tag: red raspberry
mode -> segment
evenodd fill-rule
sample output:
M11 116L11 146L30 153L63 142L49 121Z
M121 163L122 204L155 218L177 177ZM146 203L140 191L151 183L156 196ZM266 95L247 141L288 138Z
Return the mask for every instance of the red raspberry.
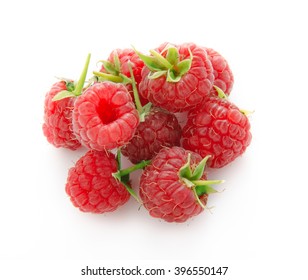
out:
M100 82L102 83L97 83L88 88L77 100L73 112L73 128L76 136L84 146L88 147L88 148L100 151L111 149L124 145L133 137L139 122L139 116L131 97L124 85L110 82Z
M123 155L128 157L132 163L137 163L143 160L148 160L153 158L159 151L163 146L167 147L178 146L180 145L181 132L181 128L175 115L154 106L146 116L144 122L141 122L137 128L135 135L128 144L122 147L121 151Z
M230 93L232 89L234 81L234 77L228 63L224 57L216 51L210 48L206 48L207 53L211 61L213 67L214 73L214 85L218 87L228 96ZM211 91L212 94L217 95L217 91L214 87Z
M46 95L45 99L44 112L43 134L46 136L48 141L56 147L61 147L70 149L75 150L81 146L80 142L76 138L73 132L72 127L72 111L74 106L75 98L71 97L56 101L52 101L52 99L55 95L64 90L67 90L67 82L61 81L54 84L50 90Z
M171 148L163 148L153 159L150 165L147 166L143 172L140 181L140 196L146 209L147 209L152 217L163 219L168 222L176 222L181 223L192 217L197 215L203 211L203 208L197 200L192 188L188 186L180 175L181 169L187 162L190 153L190 159L189 168L195 170L196 167L202 160L201 156L193 152L187 151L180 147L173 147ZM204 193L198 197L205 207L208 198L208 194ZM206 174L202 171L198 179L206 180Z
M111 63L112 71L105 69L104 64L101 66L100 72L106 73L118 76L121 74L129 78L131 77L129 68L129 64L131 65L136 84L137 88L141 80L141 73L143 66L144 68L144 63L135 52L133 49L117 49L113 51L109 56L107 61ZM129 83L125 84L133 99L134 98L132 85ZM140 96L140 101L142 105L148 104L148 100ZM118 70L115 61L117 56L120 64Z
M239 108L227 100L216 97L209 97L200 108L192 111L188 115L188 120L183 129L183 142L182 144L184 148L198 153L202 156L210 155L212 156L209 161L209 166L215 168L222 167L231 162L245 151L251 141L250 124L247 116L242 113Z
M122 184L112 176L112 173L117 172L117 162L114 155L108 152L91 151L89 151L76 162L75 166L69 170L66 186L66 192L69 196L74 206L79 208L82 212L102 213L114 211L120 206L127 202L130 197L130 195L123 184Z
M180 112L187 111L194 106L200 103L205 97L209 95L213 85L214 78L212 65L204 48L199 47L191 42L173 47L168 47L166 43L157 49L162 58L158 59L155 58L149 59L142 71L142 79L139 86L139 91L142 96L147 99L155 105L163 108L171 112ZM167 65L165 66L160 66L159 62ZM145 58L145 60L150 57Z

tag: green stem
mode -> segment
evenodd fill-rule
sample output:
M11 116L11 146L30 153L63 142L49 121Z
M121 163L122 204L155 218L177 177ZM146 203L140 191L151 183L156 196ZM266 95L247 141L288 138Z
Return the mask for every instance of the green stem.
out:
M139 115L142 114L143 110L142 104L141 104L137 88L136 83L133 72L132 67L130 62L129 61L128 65L131 77L131 82L133 89L134 99L136 106L136 107L139 113Z
M170 63L169 62L169 61L156 51L154 50L150 50L150 53L156 58L159 63L168 69L172 69L173 65Z
M76 87L74 91L75 96L77 96L81 95L82 90L85 82L87 73L90 60L91 56L90 52L87 56L86 62L84 66L83 70L79 79L77 83Z
M144 160L135 165L127 168L125 169L120 170L116 173L118 173L120 177L122 177L129 174L134 171L140 169L141 169L150 164L151 161L149 160Z
M93 71L93 74L104 79L105 80L117 83L122 83L123 79L119 76L116 76L114 75L101 72Z
M118 169L120 169L116 172L112 173L112 176L117 180L124 185L126 189L130 194L132 196L136 199L138 203L142 203L140 199L135 192L130 186L128 183L129 183L129 174L134 171L140 169L141 169L148 165L151 161L149 160L145 161L145 160L135 165L125 169L120 170L121 166L121 154L120 149L118 149L117 154Z

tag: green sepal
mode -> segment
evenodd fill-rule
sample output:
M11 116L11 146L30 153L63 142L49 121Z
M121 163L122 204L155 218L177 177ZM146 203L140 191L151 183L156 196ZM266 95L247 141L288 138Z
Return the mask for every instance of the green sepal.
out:
M173 66L168 60L159 53L158 52L154 50L150 50L150 53L154 56L152 57L156 58L157 63L159 63L161 69L171 69Z
M117 170L119 171L112 173L112 177L119 181L121 181L121 170Z
M215 85L212 86L215 88L215 89L217 93L219 98L224 99L228 99L228 97L224 92L222 89Z
M156 79L164 75L166 75L167 71L168 70L163 70L155 72L150 72L148 76L149 79Z
M142 204L142 201L141 200L136 193L130 186L128 183L122 181L120 182L124 185L126 189L133 198L140 204Z
M122 78L122 84L126 85L127 84L131 84L132 83L132 79L127 77L126 75L120 73L119 76L120 77Z
M183 177L184 178L181 178L184 183L185 183L188 188L192 188L196 186L189 180Z
M254 110L252 111L244 109L240 109L239 111L244 115L247 117L253 114L254 112Z
M149 114L150 110L151 110L152 104L153 103L149 102L147 104L142 107L142 110L140 114L139 115L140 122L144 122L145 121L145 117Z
M174 71L171 69L169 69L167 73L167 78L165 79L169 82L171 82L176 83L180 81L181 77L182 76L176 75L175 75Z
M123 183L129 182L130 178L130 174L127 174L121 177L121 182L125 182Z
M171 65L175 65L178 64L179 56L179 54L178 49L172 46L169 46L167 51L166 58Z
M211 156L209 155L204 158L200 162L196 167L193 172L192 176L189 179L193 181L194 180L199 180L202 176L204 172L205 167L208 160Z
M196 186L195 188L198 196L202 196L204 194L211 194L219 192L213 188L209 185L203 185L201 186Z
M195 186L193 186L192 189L195 197L199 205L204 209L207 207L202 203L202 201L200 199Z
M181 61L177 64L176 69L177 67L177 75L181 77L182 76L187 73L190 69L191 68L192 60L190 59L186 59Z
M105 70L110 74L117 76L119 73L115 66L111 62L103 60L100 60L102 61L98 61L101 62L103 65Z
M161 66L153 56L149 56L145 55L138 51L133 47L133 48L135 52L139 57L145 64L149 69L150 70L154 72L155 71L159 71L164 70L161 67Z
M66 81L66 86L67 90L71 92L75 90L75 83L72 81Z
M121 177L121 172L119 169L117 172L113 173L112 174L113 177L122 184L123 184L125 188L134 199L139 203L141 203L141 202L140 198L139 198L134 190L130 187L129 183L130 175L129 173L122 176Z
M197 192L199 196L205 193L208 194L215 193L219 192L210 186L220 184L224 182L224 180L196 180L194 181L191 182L196 186Z
M74 93L75 92L67 91L69 90L64 90L62 91L61 91L55 95L52 99L52 101L56 101L66 98L72 97L76 97Z
M179 175L181 179L188 179L188 180L190 179L192 175L192 171L190 166L191 158L191 154L189 153L187 157L187 160L185 164L181 167L179 171Z
M205 208L205 206L200 199L200 197L204 194L210 194L218 192L210 185L216 184L219 184L225 181L221 180L199 180L201 179L205 169L206 163L210 156L209 155L202 159L192 172L191 167L191 154L189 153L187 157L187 161L179 170L179 178L187 187L193 191L195 197L198 204L203 208Z
M114 64L116 71L118 71L119 74L121 67L120 59L119 59L117 51L115 51L114 56Z

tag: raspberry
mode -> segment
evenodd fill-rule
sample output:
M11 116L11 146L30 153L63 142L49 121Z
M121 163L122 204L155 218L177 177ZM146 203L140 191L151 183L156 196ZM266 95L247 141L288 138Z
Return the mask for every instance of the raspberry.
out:
M250 124L247 116L242 113L239 108L227 100L216 97L209 97L200 108L192 111L188 115L188 120L183 129L183 141L182 145L184 148L198 153L202 156L210 155L212 156L209 162L209 166L215 168L222 167L231 162L245 151L251 141Z
M43 133L47 138L48 142L52 144L56 147L61 147L70 149L75 150L81 146L80 142L76 138L73 132L72 127L72 111L74 106L75 98L66 98L61 100L55 101L52 100L55 95L64 90L67 90L67 82L61 81L54 84L50 90L46 95L45 99L44 114Z
M99 82L101 83L96 83L90 87L77 99L73 113L73 128L76 136L84 146L88 147L88 148L100 151L111 149L124 145L133 137L139 122L139 116L131 97L124 85L110 82Z
M219 183L222 181L206 181L206 175L204 172L204 168L207 158L202 160L201 156L193 152L188 151L180 147L174 147L170 148L163 148L153 159L150 165L147 166L143 172L140 181L140 196L143 201L143 204L151 216L156 218L160 218L168 222L184 222L188 219L201 213L206 205L209 193L215 191L209 185L215 183Z
M210 48L206 48L207 53L211 61L213 67L214 73L214 85L218 87L228 96L230 93L232 89L234 81L234 77L228 63L224 57L216 51ZM214 87L211 91L212 94L217 95L217 92Z
M157 51L153 50L151 52L154 56L147 56L137 53L144 61L146 65L142 71L142 79L139 86L140 94L155 105L163 108L171 112L180 112L187 111L194 106L198 105L205 97L209 95L213 85L214 78L212 65L208 56L204 48L199 47L193 43L181 44L183 45L173 46L166 44L161 45Z
M115 210L120 206L127 202L130 196L124 185L113 177L112 174L117 171L117 162L114 155L108 152L103 152L91 150L89 151L76 162L75 166L70 169L68 175L66 186L66 192L69 196L74 206L79 208L81 211L85 212L100 213L111 212Z
M143 160L148 160L154 157L164 145L165 147L180 146L181 128L175 115L154 106L146 116L144 122L141 122L137 128L135 135L128 144L122 147L121 151L123 155L129 158L132 163L137 163Z
M100 70L100 72L109 74L113 76L105 77L105 79L113 78L120 82L124 82L126 87L130 93L134 99L133 90L131 83L126 83L123 79L123 75L128 78L131 77L129 68L129 64L131 65L136 84L137 88L141 80L141 71L144 66L144 62L140 59L133 49L117 49L112 51L107 60L108 61L102 61L103 64ZM148 104L148 100L140 96L140 101L142 105Z
M50 91L46 95L45 99L44 116L43 132L49 142L55 146L67 148L74 150L81 146L74 133L72 127L72 113L75 101L75 97L81 95L86 77L87 72L90 60L91 54L88 54L83 70L77 83L71 80L64 80L54 84Z

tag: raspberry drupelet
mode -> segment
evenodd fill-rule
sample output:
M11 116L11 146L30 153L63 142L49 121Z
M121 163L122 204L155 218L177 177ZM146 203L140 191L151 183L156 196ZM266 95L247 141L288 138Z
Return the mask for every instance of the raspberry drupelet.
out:
M184 149L180 147L173 147L171 148L164 148L152 159L151 164L148 165L143 172L140 181L140 198L142 199L144 207L148 210L150 215L155 218L160 218L168 222L174 222L181 223L201 213L205 207L208 199L208 194L216 191L209 185L221 183L222 181L216 180L208 181L204 170L208 157L203 159L198 154Z
M123 146L121 150L123 155L129 158L132 163L137 163L143 160L149 160L153 158L159 151L162 147L166 147L179 146L180 144L181 132L181 128L175 115L157 107L152 107L149 113L145 116L145 120L140 123L133 138L129 142L129 143Z
M247 117L237 106L225 99L217 97L209 97L199 109L192 110L188 115L188 119L186 124L183 129L182 137L183 141L182 146L186 149L199 153L202 156L211 155L209 162L209 167L218 168L222 167L228 164L244 153L251 141L250 123Z
M73 128L76 136L85 147L100 151L108 150L119 147L129 142L129 140L133 137L139 122L139 116L131 97L125 86L119 83L107 82L99 82L88 88L77 100L73 112Z
M126 203L131 196L125 187L120 181L115 179L112 174L118 171L118 166L115 157L112 153L104 151L98 151L90 150L76 162L75 166L70 169L68 175L66 186L66 192L69 196L71 201L75 207L79 208L82 212L100 213L111 212L115 210L120 206Z
M156 50L150 51L153 56L147 56L137 52L146 65L142 71L142 79L139 86L140 95L152 102L156 106L163 108L171 112L182 112L186 111L202 102L204 98L209 95L213 85L214 78L212 65L205 49L192 43L188 43L180 45L173 45L165 43Z
M63 81L59 81L53 85L49 92L46 94L44 106L44 115L43 132L49 142L57 148L61 147L70 149L75 150L81 146L74 133L72 127L72 113L74 105L75 99L74 97L71 97L55 101L52 100L58 93L62 91L67 90L67 82Z

